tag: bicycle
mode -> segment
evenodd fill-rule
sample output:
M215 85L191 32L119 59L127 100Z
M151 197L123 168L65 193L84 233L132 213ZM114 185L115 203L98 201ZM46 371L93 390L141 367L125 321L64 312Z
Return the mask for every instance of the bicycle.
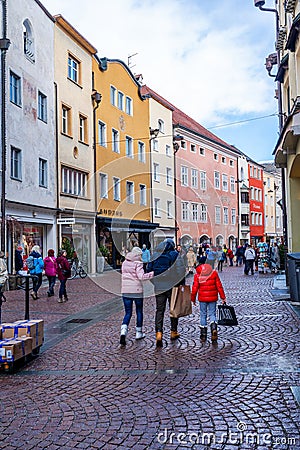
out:
M86 278L88 274L84 267L82 262L74 259L71 265L71 274L70 279L74 279L76 276L80 276L80 278Z

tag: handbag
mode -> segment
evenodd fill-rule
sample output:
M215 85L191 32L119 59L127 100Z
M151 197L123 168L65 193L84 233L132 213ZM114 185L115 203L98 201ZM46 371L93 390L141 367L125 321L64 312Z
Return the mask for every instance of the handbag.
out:
M222 304L224 305L218 305L218 325L229 326L234 326L238 325L238 323L234 308L233 306L230 306L226 304Z
M192 314L191 293L190 286L184 285L177 287L173 287L170 302L170 317L177 318L186 316Z

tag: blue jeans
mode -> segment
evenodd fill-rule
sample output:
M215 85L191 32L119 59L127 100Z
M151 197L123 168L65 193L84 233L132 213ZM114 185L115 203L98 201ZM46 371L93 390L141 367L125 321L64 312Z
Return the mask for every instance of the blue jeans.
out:
M122 324L129 325L132 316L133 308L133 302L135 303L136 309L136 327L142 327L143 325L143 298L130 298L125 296L127 295L122 295L125 312L125 315Z
M36 274L37 278L33 278L33 291L37 294L40 287L41 287L42 283L42 273L38 274Z
M67 297L66 286L66 284L67 280L60 280L60 281L59 298L66 297Z
M210 323L215 322L216 322L216 308L217 302L200 302L200 326L202 327L206 327L207 325L207 315L209 316L210 322Z
M56 280L56 276L47 276L49 284L49 291L48 289L49 294L54 295L54 288Z

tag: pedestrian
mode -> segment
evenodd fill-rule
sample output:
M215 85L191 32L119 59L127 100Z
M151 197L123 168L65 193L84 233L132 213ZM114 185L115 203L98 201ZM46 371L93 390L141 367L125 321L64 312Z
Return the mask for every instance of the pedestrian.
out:
M186 251L181 245L177 245L176 248L176 250L182 259L184 266L185 267L187 267L187 255L186 257L187 253Z
M143 244L142 249L142 259L144 271L146 272L147 266L147 265L150 261L150 250L148 249L147 248L146 244Z
M62 249L58 251L58 256L56 260L57 266L57 272L58 278L60 282L59 295L58 302L60 303L68 301L68 298L66 288L67 281L71 274L70 264L69 263L67 259L67 254L66 250Z
M189 273L192 274L194 273L194 268L197 260L196 257L195 253L192 246L190 246L188 251L186 255L187 261L187 268Z
M28 269L29 269L30 275L35 275L33 278L33 291L31 295L34 300L38 300L38 291L41 286L42 282L42 274L44 266L44 262L41 254L41 250L39 246L35 244L32 248L31 252L26 261Z
M233 265L234 254L232 250L229 248L228 247L227 254L227 255L229 259L229 264L231 268Z
M207 254L206 263L211 265L212 269L216 268L215 267L215 263L218 258L218 254L216 250L216 247L212 246L212 247L207 249Z
M218 271L222 271L223 267L223 264L226 260L226 255L224 251L221 246L219 246L217 252L218 265L217 268Z
M255 250L253 248L252 244L249 244L245 252L244 258L245 256L245 261L244 274L247 275L248 275L250 270L251 270L251 274L254 275L254 263L256 256Z
M271 270L276 273L280 270L280 257L278 245L275 241L270 248L270 254Z
M136 340L142 339L146 336L143 332L143 281L151 279L154 274L153 272L145 273L143 268L142 255L142 250L138 247L133 247L132 251L126 254L122 267L121 290L125 313L121 327L120 344L122 345L126 345L126 336L128 332L128 327L132 316L133 308L133 303L135 303L136 313Z
M218 337L216 313L216 307L219 294L222 300L222 303L226 303L226 298L222 284L217 271L213 269L211 265L203 263L197 266L191 293L191 301L195 304L197 295L200 306L200 338L201 342L205 342L207 338L207 315L210 319L211 337L212 342L216 342Z
M17 246L17 247L15 251L15 271L17 275L21 269L22 271L23 267L23 259L22 254L23 256L23 250L22 246Z
M57 270L57 266L56 259L54 255L55 253L53 249L49 249L48 252L48 256L44 258L44 265L45 275L47 276L49 284L49 288L47 292L48 296L49 297L54 296L54 288L56 281Z
M243 262L244 255L244 251L242 246L240 245L239 245L236 250L235 254L236 260L236 266L241 266Z
M0 251L0 290L1 294L5 289L5 286L8 279L8 275L7 266L5 258L5 255L3 251Z
M156 334L156 347L163 347L162 339L163 335L163 330L164 314L166 309L167 301L170 305L172 290L174 286L184 285L185 281L185 267L183 259L175 249L175 242L171 239L167 238L157 246L152 256L147 268L148 273L154 271L154 277L152 281L154 288L156 300L155 328ZM171 340L179 339L180 335L178 332L178 318L171 318L171 334L170 336Z

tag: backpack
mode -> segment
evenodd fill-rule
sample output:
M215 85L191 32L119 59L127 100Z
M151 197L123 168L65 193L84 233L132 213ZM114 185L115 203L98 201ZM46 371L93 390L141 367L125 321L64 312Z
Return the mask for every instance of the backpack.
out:
M33 256L29 256L26 261L26 264L29 270L31 270L35 268L34 258Z

